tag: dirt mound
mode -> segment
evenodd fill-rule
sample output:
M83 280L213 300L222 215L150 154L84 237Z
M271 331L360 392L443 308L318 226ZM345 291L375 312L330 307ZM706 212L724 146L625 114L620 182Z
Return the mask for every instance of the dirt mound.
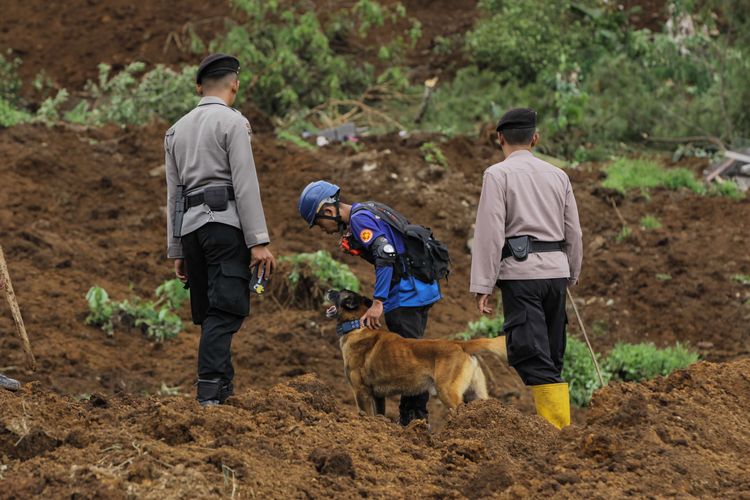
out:
M545 497L555 493L567 496L678 495L710 496L737 495L750 488L750 467L746 461L750 440L746 403L750 395L749 360L719 365L704 363L651 383L614 385L597 394L587 424L558 432L539 417L525 414L496 400L475 401L451 414L442 432L431 433L419 422L405 429L382 418L359 417L337 402L332 389L313 375L301 376L267 390L248 390L229 400L230 405L203 410L190 398L148 398L92 396L87 402L51 394L34 383L19 393L0 392L0 454L6 495L10 498L78 496L143 496L149 498L243 495L280 498L338 496L482 497L496 495Z

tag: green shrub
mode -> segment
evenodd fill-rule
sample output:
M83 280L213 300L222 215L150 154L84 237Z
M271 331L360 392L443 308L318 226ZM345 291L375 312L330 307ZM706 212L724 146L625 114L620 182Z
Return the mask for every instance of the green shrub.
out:
M655 276L656 279L660 281L668 281L672 280L672 278L671 274L667 273L657 273Z
M730 278L734 281L741 284L746 286L750 286L750 275L744 274L735 274Z
M621 343L615 346L609 354L605 362L605 369L616 379L626 381L637 381L653 378L657 376L665 376L678 369L682 369L698 361L699 357L697 353L691 351L679 342L674 346L662 349L658 348L652 343L629 344Z
M563 364L562 378L569 384L570 398L572 404L579 407L587 405L591 398L593 392L601 387L591 355L585 343L574 338L568 337L566 349ZM609 374L603 371L602 375L606 384L609 379ZM597 359L602 366L602 359L597 354Z
M309 270L318 282L321 288L347 289L358 293L360 289L360 283L356 276L351 271L347 265L334 259L329 252L321 250L313 253L301 253L288 256L282 256L279 260L292 263L292 269L288 277L289 282L294 286L297 285L304 270Z
M456 338L462 340L468 340L474 338L494 338L503 334L504 317L501 313L493 317L482 316L476 321L470 322L466 331L456 334Z
M89 309L89 314L85 320L86 324L98 326L111 336L117 326L129 328L134 326L140 329L144 334L158 342L177 336L182 331L183 325L182 320L172 309L178 309L187 298L188 294L179 280L170 280L157 287L156 294L159 299L155 302L145 300L139 297L119 302L111 301L107 292L102 287L94 286L87 292L86 297Z
M661 223L657 217L649 214L641 218L639 223L640 227L645 230L658 229L662 227Z

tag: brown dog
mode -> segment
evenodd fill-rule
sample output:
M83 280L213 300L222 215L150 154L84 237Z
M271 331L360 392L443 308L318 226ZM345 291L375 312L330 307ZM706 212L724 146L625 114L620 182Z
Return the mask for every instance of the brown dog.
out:
M334 304L327 312L328 317L337 317L337 327L347 380L352 388L360 414L385 414L385 397L396 395L416 395L428 391L439 398L449 408L454 408L462 402L464 394L471 391L477 399L488 399L485 376L474 354L485 351L496 353L507 362L507 357L504 337L463 341L432 339L406 339L394 333L381 329L375 330L361 327L358 320L372 304L371 300L349 290L338 291L329 290L325 297Z

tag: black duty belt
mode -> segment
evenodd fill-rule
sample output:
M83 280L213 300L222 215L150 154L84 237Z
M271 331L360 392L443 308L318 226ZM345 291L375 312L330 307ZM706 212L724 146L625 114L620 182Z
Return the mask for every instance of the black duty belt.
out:
M186 204L188 208L198 206L206 203L206 198L203 191L199 193L186 196L187 202ZM227 194L227 200L235 200L235 194L233 188L230 186L226 186Z
M528 253L538 253L562 251L564 250L565 241L561 241L549 242L545 241L531 240L531 245ZM501 260L512 256L512 252L507 243L503 247Z

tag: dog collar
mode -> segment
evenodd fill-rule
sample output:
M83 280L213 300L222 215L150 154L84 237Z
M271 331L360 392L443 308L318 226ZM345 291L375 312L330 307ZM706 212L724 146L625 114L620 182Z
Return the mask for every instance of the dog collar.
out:
M346 321L337 325L336 332L339 337L343 336L352 331L361 328L361 324L359 319L353 320Z

